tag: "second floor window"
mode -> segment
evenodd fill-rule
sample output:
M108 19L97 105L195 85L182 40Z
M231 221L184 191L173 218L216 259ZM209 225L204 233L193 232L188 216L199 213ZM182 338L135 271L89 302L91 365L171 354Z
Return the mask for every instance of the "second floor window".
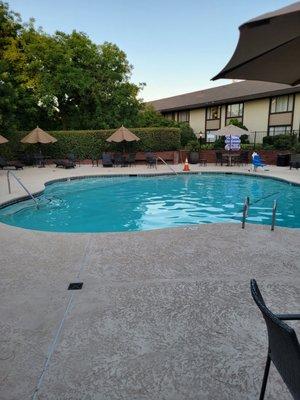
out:
M220 115L221 107L219 106L215 106L213 107L208 107L207 110L207 115L206 119L209 120L211 120L220 119Z
M235 104L231 104L227 106L227 110L226 117L229 118L242 117L243 115L243 103L237 103Z
M189 113L190 115L189 111L183 110L185 111L179 111L178 114L178 122L189 122Z
M292 95L285 95L283 96L279 96L271 98L271 113L291 112L293 109L294 96Z

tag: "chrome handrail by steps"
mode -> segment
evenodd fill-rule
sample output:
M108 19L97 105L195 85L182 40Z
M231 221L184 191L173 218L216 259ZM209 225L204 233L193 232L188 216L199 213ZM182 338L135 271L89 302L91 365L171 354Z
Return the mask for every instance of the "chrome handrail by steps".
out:
M39 205L37 201L34 197L30 192L20 180L11 170L8 170L7 173L7 181L9 194L11 194L11 190L10 175L12 175L15 179L16 181L24 190L31 198L35 203L38 210L39 206Z
M167 166L171 171L177 175L177 173L170 165L166 163L166 161L160 157L158 157L156 158L160 160L166 165L168 165Z

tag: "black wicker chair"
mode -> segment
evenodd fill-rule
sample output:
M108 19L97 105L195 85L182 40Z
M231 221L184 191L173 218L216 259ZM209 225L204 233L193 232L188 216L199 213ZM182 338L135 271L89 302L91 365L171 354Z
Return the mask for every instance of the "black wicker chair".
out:
M300 346L295 331L283 321L286 320L300 320L300 314L273 314L267 307L262 296L255 280L251 279L251 293L254 300L262 313L267 326L269 344L267 358L260 395L260 400L264 399L265 392L271 360L274 364L295 400L300 400Z
M216 165L220 164L222 166L224 161L223 156L223 152L221 151L217 151L215 152L216 158Z
M103 167L113 167L113 162L111 158L110 154L107 153L103 153L102 156L102 163Z
M135 166L136 164L136 154L134 153L130 153L128 156L127 162L130 167L134 164Z
M157 159L155 155L151 152L146 152L145 155L146 160L146 164L147 164L149 168L153 167L157 168Z

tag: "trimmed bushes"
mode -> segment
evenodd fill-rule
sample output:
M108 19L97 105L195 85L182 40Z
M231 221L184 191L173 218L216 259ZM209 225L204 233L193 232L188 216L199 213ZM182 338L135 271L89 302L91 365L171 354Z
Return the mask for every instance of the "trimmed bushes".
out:
M103 151L114 151L123 149L123 144L111 144L105 141L116 129L98 130L70 131L47 131L57 139L56 143L48 145L42 145L42 153L52 158L64 158L69 153L74 153L78 158L83 159L98 158ZM161 151L176 150L180 149L181 141L180 128L160 127L156 128L135 128L129 129L141 139L137 142L125 143L124 147L128 151ZM8 136L9 143L2 146L0 150L2 155L8 158L16 158L21 152L33 153L37 152L39 146L33 145L25 145L19 142L23 136L28 132L17 132Z
M268 149L285 150L292 149L295 144L296 139L294 135L282 134L278 135L272 136L267 136L263 137L263 147L264 149Z

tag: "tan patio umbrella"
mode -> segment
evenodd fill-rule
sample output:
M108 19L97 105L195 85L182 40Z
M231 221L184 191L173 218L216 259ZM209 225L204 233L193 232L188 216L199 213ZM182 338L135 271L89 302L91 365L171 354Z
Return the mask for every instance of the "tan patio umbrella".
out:
M122 125L119 129L112 134L107 140L108 142L112 142L119 143L124 141L127 142L138 141L141 139Z
M107 140L108 142L112 142L119 143L124 142L122 143L129 142L138 141L141 139L122 125L119 129L112 134ZM123 144L123 153L125 152L125 148Z
M43 144L54 143L58 140L37 126L34 130L33 130L20 141L23 143L35 144L38 143Z
M249 132L248 131L231 124L230 124L214 132L216 135L221 136L240 136L245 134L249 134Z
M0 136L0 144L3 144L8 142L8 140L4 137L1 135Z
M221 72L212 79L213 80L224 78L254 80L282 83L292 85L296 85L300 83L300 3L299 1L288 6L269 13L264 14L245 23L239 27L240 33L239 41L232 57L228 63Z

